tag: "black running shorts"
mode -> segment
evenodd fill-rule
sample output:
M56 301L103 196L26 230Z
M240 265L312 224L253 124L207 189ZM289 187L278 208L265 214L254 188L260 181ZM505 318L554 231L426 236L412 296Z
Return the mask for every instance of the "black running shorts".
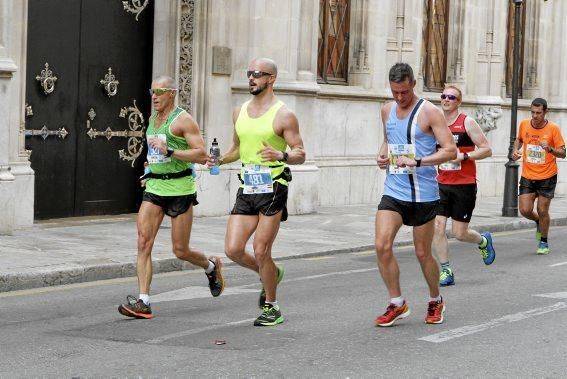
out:
M470 223L471 217L476 204L477 186L476 184L469 184L451 185L439 184L440 201L437 211L437 215L444 216L460 222Z
M264 194L243 194L243 188L239 188L234 206L230 214L241 215L259 215L259 213L268 216L272 216L283 210L281 221L286 221L288 217L287 208L288 187L278 182L273 182L273 192Z
M425 224L435 218L438 205L438 201L426 202L408 202L399 200L387 195L383 195L381 201L378 206L378 210L387 210L396 212L400 214L404 225L413 226L420 226Z
M520 195L532 193L535 193L544 197L551 199L553 198L557 182L557 174L547 179L539 180L534 180L528 179L521 177L519 185L519 193Z
M146 201L161 207L164 210L165 214L171 217L175 217L186 212L193 205L198 205L196 193L188 195L178 196L161 196L151 193L145 191L143 195L143 201Z

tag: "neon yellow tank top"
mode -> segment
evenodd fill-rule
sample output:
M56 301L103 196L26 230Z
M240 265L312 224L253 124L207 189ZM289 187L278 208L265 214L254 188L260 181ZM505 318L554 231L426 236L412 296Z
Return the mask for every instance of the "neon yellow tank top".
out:
M189 176L172 179L161 179L151 178L146 184L146 191L161 196L182 196L192 194L196 192L196 187L194 177ZM157 111L151 118L146 133L147 139L150 135L165 137L168 148L184 150L189 148L188 144L184 137L177 136L171 133L170 126L185 110L177 106L168 116L167 120L156 130L154 126L157 115ZM152 173L160 174L180 172L190 168L194 169L192 163L180 160L170 156L169 162L157 163L150 163L149 166Z
M287 165L283 162L263 162L259 152L264 146L262 142L265 142L270 145L276 150L285 151L287 146L285 139L274 133L273 125L277 112L285 104L279 100L267 110L264 114L257 118L251 118L248 114L247 109L251 99L242 105L238 118L235 124L235 129L240 142L240 159L242 164L257 164L271 167L272 178L275 178L282 173L284 169ZM275 180L285 186L289 183L282 178Z

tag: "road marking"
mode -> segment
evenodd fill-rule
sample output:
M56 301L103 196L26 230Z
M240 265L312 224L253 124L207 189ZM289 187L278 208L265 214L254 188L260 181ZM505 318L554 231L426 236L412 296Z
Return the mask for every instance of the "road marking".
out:
M203 298L211 298L209 287L193 286L183 288L152 295L151 300L152 304L160 302L175 301ZM247 289L240 287L228 287L223 291L222 296L238 295L248 293L258 293L258 290L254 289Z
M567 299L567 292L555 292L557 293L538 294L533 296L543 297L545 298L562 299Z
M470 325L423 337L418 339L429 342L438 343L444 342L476 333L492 328L519 321L551 312L567 308L567 303L563 302L559 302L555 304L547 307L537 308L530 310L504 316L479 325Z
M159 344L169 340L187 336L217 329L254 322L255 318L251 318L253 319L248 319L231 322L223 324L209 326L193 329L183 331L166 335L149 340L145 341L145 343L150 344Z
M549 267L556 267L564 265L567 265L567 262L560 262L562 263L558 263L550 265Z

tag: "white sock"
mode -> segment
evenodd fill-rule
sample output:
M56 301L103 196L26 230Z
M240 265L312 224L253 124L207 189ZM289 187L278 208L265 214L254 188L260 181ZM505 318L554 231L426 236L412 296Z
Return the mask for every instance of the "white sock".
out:
M279 308L277 301L271 302L267 302L266 300L266 304L271 304L277 311Z
M404 302L404 299L401 295L400 297L392 298L390 299L390 303L396 305L394 306L398 307L402 306Z
M430 302L434 301L439 303L439 301L440 303L442 299L440 295L434 298L430 297Z
M209 259L209 264L207 269L205 269L206 274L209 274L214 271L215 267L216 267L214 263L210 260Z
M150 298L148 294L140 294L139 297L139 299L143 301L145 305L150 305Z

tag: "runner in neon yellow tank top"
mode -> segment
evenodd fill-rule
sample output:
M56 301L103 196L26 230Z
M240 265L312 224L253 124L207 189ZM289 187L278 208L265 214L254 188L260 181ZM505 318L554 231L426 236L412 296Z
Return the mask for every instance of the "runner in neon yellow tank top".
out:
M284 321L276 297L276 287L283 277L283 268L275 266L271 253L271 249L279 228L279 223L287 219L287 211L286 207L288 183L292 178L287 164L302 164L305 160L305 154L296 116L273 94L273 86L277 76L277 66L273 60L266 58L257 58L250 63L247 74L250 92L254 97L233 111L234 132L232 145L220 159L220 164L226 164L240 160L242 164L240 176L242 184L238 191L236 201L228 222L225 243L226 255L241 266L258 272L263 285L259 303L262 309L260 316L255 320L254 325L259 326L275 325ZM254 255L248 254L245 250L246 243L255 231L255 236L253 244ZM207 163L210 167L214 163L210 156Z
M140 294L138 298L128 295L128 302L118 307L119 312L124 316L142 319L153 319L149 296L152 277L152 263L151 254L154 241L165 214L171 217L171 231L173 251L177 258L201 267L205 270L212 296L219 296L225 288L222 273L222 263L219 257L208 258L202 253L189 247L189 240L193 218L193 205L197 205L195 185L192 175L193 163L206 163L207 155L198 125L188 113L175 105L176 85L172 77L162 76L153 80L150 91L155 112L150 121L147 132L148 152L147 158L151 170L137 218L138 238L137 273Z

